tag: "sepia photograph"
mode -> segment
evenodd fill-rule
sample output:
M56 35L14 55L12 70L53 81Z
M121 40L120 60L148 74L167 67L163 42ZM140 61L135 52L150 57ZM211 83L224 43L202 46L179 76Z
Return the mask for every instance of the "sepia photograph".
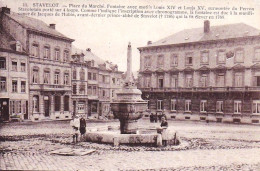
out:
M260 171L260 165L260 0L159 0L135 0L129 1L113 0L0 0L0 170L62 170L66 171L87 170L165 170L188 171L237 171Z

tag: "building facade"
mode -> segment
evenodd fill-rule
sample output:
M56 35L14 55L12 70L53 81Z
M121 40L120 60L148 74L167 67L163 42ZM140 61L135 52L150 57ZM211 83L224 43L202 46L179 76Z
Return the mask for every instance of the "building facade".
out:
M149 105L150 112L158 112L163 111L167 114L169 118L183 120L204 120L222 122L259 123L260 115L260 31L252 27L242 23L210 27L209 21L205 21L203 28L188 29L153 43L150 40L147 45L139 48L140 54L139 87L142 90L144 99L149 100Z
M35 121L45 119L67 119L71 118L72 105L71 98L71 68L70 64L71 48L71 44L74 40L67 37L55 30L55 24L48 25L42 21L28 17L19 15L13 12L11 12L9 8L2 7L1 24L3 29L9 32L10 35L20 42L22 46L29 55L28 75L29 83L28 81L29 89L29 102L28 107L29 119Z
M73 61L71 62L72 66L72 96L74 113L81 114L85 115L86 117L93 118L107 117L110 113L110 103L112 99L116 97L116 91L122 87L122 76L123 72L118 71L117 65L110 63L112 62L105 61L101 59L93 53L92 53L90 48L87 48L86 51L81 50L74 48L72 58Z
M8 121L13 118L14 119L29 119L28 112L29 87L28 84L28 56L25 52L20 42L12 38L8 33L3 31L3 29L0 29L0 121Z

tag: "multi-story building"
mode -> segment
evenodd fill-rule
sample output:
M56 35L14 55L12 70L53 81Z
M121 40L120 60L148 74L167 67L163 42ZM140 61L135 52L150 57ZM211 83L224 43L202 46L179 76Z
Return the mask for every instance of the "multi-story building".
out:
M85 115L86 116L88 112L88 104L87 87L87 64L84 59L85 55L82 53L76 53L72 55L71 68L72 66L72 92L73 110L73 114L77 114L76 113L84 116Z
M188 29L181 31L168 37L153 43L150 40L146 46L138 48L140 52L140 57L139 86L143 93L143 98L149 100L149 109L153 112L164 111L168 116L168 118L184 120L204 120L222 122L230 122L259 123L260 117L260 31L248 25L242 23L226 25L214 26L210 27L210 22L205 20L203 28Z
M39 120L47 118L52 119L63 119L70 118L72 109L71 94L71 71L70 62L71 44L74 40L66 37L55 29L55 24L48 25L40 20L20 15L10 11L10 9L6 7L2 7L1 12L1 22L2 28L6 31L13 37L21 43L21 45L29 55L29 64L28 68L29 78L29 118L32 120Z
M0 121L9 121L13 117L21 119L28 119L28 101L29 97L28 78L28 56L26 52L25 54L24 48L19 41L17 41L0 27Z
M73 96L72 94L74 112L80 114L84 113L88 117L98 118L100 116L107 116L110 112L110 103L116 95L116 90L121 89L122 75L123 72L118 71L118 67L110 62L103 60L90 51L92 50L89 48L85 51L80 50L75 48L72 56L73 61L72 64L72 74L73 72L72 84L73 90L72 88ZM74 79L74 76L78 78L81 74L82 79ZM87 75L84 78L84 82L83 79L83 75ZM82 89L82 91L79 90Z

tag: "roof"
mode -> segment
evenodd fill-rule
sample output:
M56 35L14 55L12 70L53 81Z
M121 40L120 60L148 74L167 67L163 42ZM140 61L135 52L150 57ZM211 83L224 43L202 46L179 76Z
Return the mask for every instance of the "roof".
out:
M160 40L146 46L140 48L156 46L170 45L188 43L206 41L219 40L244 37L256 36L260 36L260 30L257 29L251 26L247 25L243 23L238 23L236 24L232 24L215 26L211 26L210 28L210 32L208 33L204 33L204 27L199 28L187 29L183 30L163 39Z
M72 54L76 54L75 53L79 54L83 53L85 55L84 60L87 61L93 61L91 60L95 61L94 63L94 67L100 67L100 69L102 69L101 66L104 67L105 70L114 70L116 65L111 63L112 62L106 61L104 60L99 57L92 52L91 52L90 48L89 50L83 50L79 49L74 46L72 46Z
M14 12L9 13L11 14L5 13L5 15L9 16L9 17L17 22L27 29L44 33L57 37L69 40L70 41L74 41L74 40L67 37L56 30L52 28L49 27L49 25L42 21L34 18L29 17L22 15L20 15Z
M8 52L21 53L26 54L24 50L20 52L16 51L16 43L17 41L10 35L2 29L0 27L0 49L3 50L10 51Z

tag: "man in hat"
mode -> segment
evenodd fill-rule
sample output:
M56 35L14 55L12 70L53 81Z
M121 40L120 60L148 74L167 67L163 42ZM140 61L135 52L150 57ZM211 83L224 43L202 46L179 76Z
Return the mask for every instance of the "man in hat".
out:
M78 141L79 132L80 122L79 117L80 116L76 115L74 117L70 122L70 126L72 126L73 130L73 143L77 143Z

